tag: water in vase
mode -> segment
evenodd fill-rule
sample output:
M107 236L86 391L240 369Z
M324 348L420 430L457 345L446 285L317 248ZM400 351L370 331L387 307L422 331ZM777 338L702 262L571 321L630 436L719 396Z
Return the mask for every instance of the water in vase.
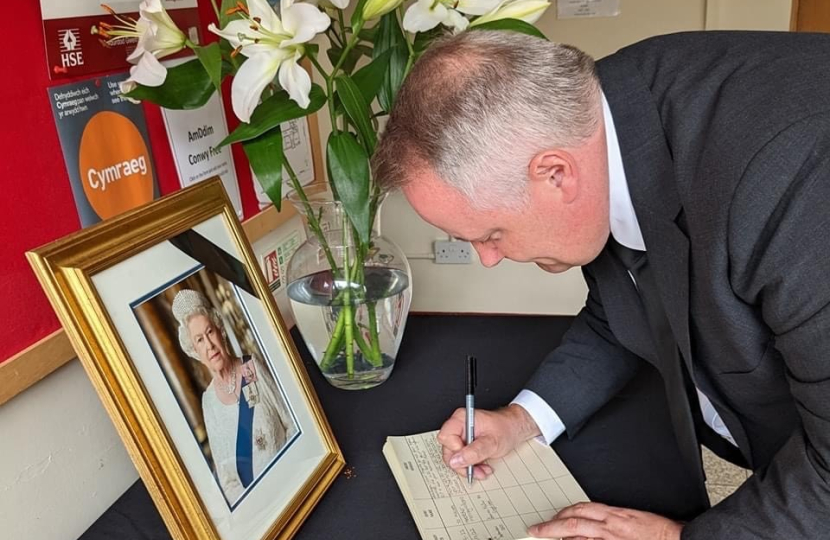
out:
M330 270L325 270L300 278L288 284L287 292L298 327L309 349L324 375L333 386L348 389L363 389L372 387L386 380L393 367L405 324L411 297L408 274L398 269L368 265L365 269L363 284L353 283L349 289L350 303L355 311L354 332L359 332L364 345L371 343L370 320L376 320L377 340L381 352L380 361L370 362L358 346L354 347L353 373L348 372L345 350L323 363L326 348L329 344L344 305L344 290L348 289L346 282L335 278Z

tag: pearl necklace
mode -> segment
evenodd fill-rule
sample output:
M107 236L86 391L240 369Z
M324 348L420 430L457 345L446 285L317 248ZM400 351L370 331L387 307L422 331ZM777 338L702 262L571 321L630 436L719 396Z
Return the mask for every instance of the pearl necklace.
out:
M221 381L223 386L224 391L229 395L235 394L236 382L236 365L234 365L231 378L231 382L228 383L223 380Z

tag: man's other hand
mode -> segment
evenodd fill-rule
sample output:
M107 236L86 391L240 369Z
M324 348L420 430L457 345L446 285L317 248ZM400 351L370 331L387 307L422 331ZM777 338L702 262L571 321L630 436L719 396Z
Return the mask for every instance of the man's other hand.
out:
M474 478L481 480L492 474L492 467L486 464L486 460L503 457L521 443L540 434L538 427L526 410L520 406L514 404L496 411L475 410L475 440L471 445L465 445L465 408L458 408L441 428L438 435L438 442L442 445L444 462L459 474L465 477L467 465L474 465Z
M630 509L613 507L597 503L579 503L562 510L551 520L531 527L528 532L533 538L551 538L573 540L587 539L598 540L679 540L683 526L681 524L655 514Z

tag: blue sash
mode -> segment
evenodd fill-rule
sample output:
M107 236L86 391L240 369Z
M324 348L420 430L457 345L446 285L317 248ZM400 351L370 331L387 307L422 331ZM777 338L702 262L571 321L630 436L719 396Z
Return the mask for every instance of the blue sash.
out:
M253 445L253 420L254 408L249 406L242 390L240 388L239 409L239 416L236 443L236 459L237 471L242 484L246 489L253 481L253 461L252 457ZM243 388L247 384L242 376L241 383ZM247 359L243 358L243 363Z

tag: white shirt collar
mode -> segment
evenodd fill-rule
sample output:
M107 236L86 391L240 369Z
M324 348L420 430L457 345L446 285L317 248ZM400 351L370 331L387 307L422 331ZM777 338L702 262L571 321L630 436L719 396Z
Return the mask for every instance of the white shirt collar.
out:
M610 227L613 238L620 244L628 248L645 251L646 247L631 199L621 155L621 153L612 115L606 99L603 93L602 98L607 144L610 202Z

